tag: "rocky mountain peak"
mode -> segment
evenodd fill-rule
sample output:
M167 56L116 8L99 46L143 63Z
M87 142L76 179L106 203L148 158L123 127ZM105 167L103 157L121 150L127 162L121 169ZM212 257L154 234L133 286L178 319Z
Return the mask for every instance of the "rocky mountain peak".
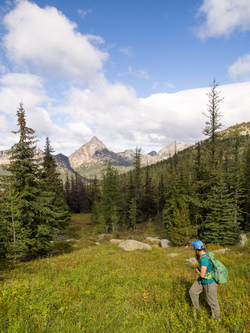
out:
M107 149L104 143L95 136L93 136L91 140L80 148L80 149L84 147L85 147L86 151L87 149L92 156L96 151L98 151L103 149Z
M79 166L83 163L90 163L94 161L93 157L98 152L104 151L102 150L108 151L108 150L101 140L100 141L95 135L91 140L75 151L75 152L68 156L70 163L70 165L74 168Z
M167 158L174 155L176 151L176 153L180 151L189 147L191 145L189 144L183 144L179 142L174 141L174 142L168 145L158 152L158 157L165 157Z

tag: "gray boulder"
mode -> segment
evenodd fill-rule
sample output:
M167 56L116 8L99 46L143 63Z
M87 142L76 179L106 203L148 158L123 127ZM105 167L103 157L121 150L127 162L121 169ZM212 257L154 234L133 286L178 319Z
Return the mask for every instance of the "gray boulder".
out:
M156 244L159 244L160 243L160 239L156 237L148 237L147 236L146 241Z
M127 240L119 244L119 247L124 249L126 251L142 250L144 249L148 250L152 250L152 247L150 245L134 240Z
M160 246L163 248L169 248L171 245L171 241L168 239L164 239L160 240Z
M195 265L199 263L198 262L196 258L193 257L185 260L188 262L190 262L190 263Z
M68 239L65 241L70 242L79 242L79 240L75 239Z
M248 242L248 239L246 234L241 234L240 236L240 240L238 245L242 247L243 247L247 246Z
M121 243L125 240L117 239L111 239L110 242L112 245L116 245Z
M98 241L104 240L105 239L110 238L114 235L110 234L100 234L98 237Z
M179 256L179 253L172 253L168 254L168 256L173 257Z
M230 251L230 249L226 248L225 249L221 249L212 251L212 252L219 253L225 253L226 251Z

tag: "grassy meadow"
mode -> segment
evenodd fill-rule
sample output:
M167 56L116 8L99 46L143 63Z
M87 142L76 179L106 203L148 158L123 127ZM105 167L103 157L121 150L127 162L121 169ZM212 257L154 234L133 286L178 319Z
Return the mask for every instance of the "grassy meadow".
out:
M221 320L213 321L205 299L201 297L202 312L198 316L193 309L188 292L193 282L197 277L194 271L194 266L185 260L195 255L191 248L174 248L164 249L152 247L152 251L141 251L127 252L115 245L110 245L108 240L100 241L101 245L96 245L97 239L94 228L89 222L89 215L74 215L67 234L80 240L71 245L60 242L53 244L54 248L60 248L61 252L55 256L13 265L2 263L0 270L0 332L30 332L34 333L79 332L151 333L180 332L249 332L250 289L249 274L250 266L246 265L249 261L249 248L233 247L223 254L217 253L216 258L222 261L229 270L229 280L225 286L218 286L218 297L221 308ZM147 233L146 226L142 233L115 235L121 237L133 237L138 240L145 240ZM215 250L219 246L207 246L209 251ZM169 256L170 253L179 253L176 257Z

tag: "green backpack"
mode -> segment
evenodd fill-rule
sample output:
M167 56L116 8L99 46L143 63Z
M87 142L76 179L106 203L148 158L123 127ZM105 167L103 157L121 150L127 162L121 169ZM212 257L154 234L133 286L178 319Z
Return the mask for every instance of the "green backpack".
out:
M219 261L215 259L215 257L214 253L210 252L208 252L208 254L203 256L203 258L205 257L211 260L212 265L213 267L213 271L210 272L205 275L205 278L211 278L207 275L209 275L219 284L223 284L227 282L228 278L228 272L225 266Z

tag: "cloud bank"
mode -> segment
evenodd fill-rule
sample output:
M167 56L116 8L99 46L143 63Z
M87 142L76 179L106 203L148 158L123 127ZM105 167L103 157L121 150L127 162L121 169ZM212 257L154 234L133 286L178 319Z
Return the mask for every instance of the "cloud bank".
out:
M0 150L8 149L17 139L9 132L15 129L16 120L15 115L20 102L23 101L27 117L27 124L35 130L38 138L42 142L47 135L57 153L69 154L96 135L112 150L121 151L130 148L142 147L144 151L160 149L175 140L194 143L202 139L202 130L206 120L202 114L207 108L209 88L187 90L172 94L155 94L145 98L138 98L133 87L118 82L110 83L105 76L104 65L110 55L104 50L105 42L100 36L82 34L78 30L76 23L70 21L54 7L41 8L34 3L24 0L18 2L15 8L4 17L5 32L2 41L9 67L2 70L0 81ZM250 91L250 82L218 87L224 100L220 108L224 116L222 123L227 127L242 122L249 118ZM215 9L219 7L216 1L205 1L201 9L207 16L207 21L200 31L201 37L225 33L229 20L234 28L239 25L240 19L226 19L222 27L210 27ZM249 69L249 59L247 54L228 69L232 76L244 75ZM248 1L223 1L223 6L219 8L222 15L229 4L245 10L249 9ZM146 72L130 69L129 74L150 79ZM243 22L240 29L248 29L247 21ZM129 49L123 49L122 52L128 53Z
M197 35L202 39L210 37L218 37L227 36L231 34L234 30L245 31L250 30L250 2L247 0L224 0L220 1L216 0L204 0L203 4L199 9L198 15L201 17L205 17L205 20L201 26L197 30Z

